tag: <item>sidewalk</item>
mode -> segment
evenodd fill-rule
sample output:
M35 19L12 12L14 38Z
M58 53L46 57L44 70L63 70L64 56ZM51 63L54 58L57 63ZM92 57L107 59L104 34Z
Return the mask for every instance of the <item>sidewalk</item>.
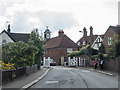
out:
M38 78L44 74L49 68L45 68L41 67L40 70L39 70L36 72L27 76L24 76L19 78L15 80L2 85L2 88L20 88L28 84L29 83L30 83Z
M79 67L77 68L86 69L92 71L94 71L104 74L111 76L118 76L118 72L106 70L102 70L99 68L98 67L95 71L94 67Z

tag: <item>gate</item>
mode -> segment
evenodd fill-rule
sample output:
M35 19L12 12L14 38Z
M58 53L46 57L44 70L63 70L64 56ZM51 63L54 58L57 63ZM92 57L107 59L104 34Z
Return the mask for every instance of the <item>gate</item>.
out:
M69 56L68 59L68 65L71 66L77 66L78 65L78 61L77 58L73 57L73 58L72 60Z
M79 66L85 66L86 65L86 61L85 57L83 58L79 57Z
M50 67L50 60L51 60L49 56L47 60L44 56L43 65L45 67Z

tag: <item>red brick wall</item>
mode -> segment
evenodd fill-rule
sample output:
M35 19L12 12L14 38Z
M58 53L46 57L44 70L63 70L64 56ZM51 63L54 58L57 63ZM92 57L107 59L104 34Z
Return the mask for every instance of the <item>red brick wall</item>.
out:
M109 45L108 44L108 37L112 37L112 39L116 37L114 36L118 34L113 30L111 29L113 28L109 28L109 29L106 34L105 34L103 39L103 43L107 51L107 49L111 46Z
M61 59L61 56L67 57L68 52L67 54L67 48L52 48L54 49L45 50L45 55L44 55L47 59L49 57L54 60L57 64L58 65L60 65L61 61L60 63ZM73 48L73 51L76 51L77 49L78 48Z

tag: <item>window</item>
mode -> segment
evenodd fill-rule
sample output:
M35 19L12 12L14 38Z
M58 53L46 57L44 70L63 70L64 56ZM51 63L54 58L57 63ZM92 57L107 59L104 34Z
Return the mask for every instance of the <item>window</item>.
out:
M67 48L67 53L70 53L74 50L72 48Z
M86 45L86 41L83 41L83 45Z
M7 43L5 39L4 41L3 39L2 44L6 44Z
M112 43L112 38L110 37L108 37L108 45L111 45Z
M80 42L78 42L78 46L80 46Z

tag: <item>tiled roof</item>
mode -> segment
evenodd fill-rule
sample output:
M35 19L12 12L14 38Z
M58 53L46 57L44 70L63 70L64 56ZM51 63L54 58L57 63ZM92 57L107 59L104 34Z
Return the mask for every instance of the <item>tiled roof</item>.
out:
M94 41L96 40L97 36L102 36L102 35L94 35L92 36L92 41L91 41L91 36L87 36L86 41L88 43L85 45L90 44L90 43L93 44ZM83 46L83 40L84 40L83 37L82 38L80 38L80 40L77 41L77 43L80 42L80 47L82 47ZM92 42L92 43L91 42Z
M9 33L9 35L15 42L22 41L26 43L27 43L30 37L30 34L18 33Z
M64 48L77 48L78 47L76 43L73 42L70 38L65 35L61 36L60 36L52 38L47 41L45 45L46 49L55 48L61 47Z
M120 26L110 26L116 33L120 35Z
M2 31L0 34L2 34L4 32L11 38L14 42L22 41L26 43L27 43L30 37L30 34L20 33L9 33L4 30L5 31Z

